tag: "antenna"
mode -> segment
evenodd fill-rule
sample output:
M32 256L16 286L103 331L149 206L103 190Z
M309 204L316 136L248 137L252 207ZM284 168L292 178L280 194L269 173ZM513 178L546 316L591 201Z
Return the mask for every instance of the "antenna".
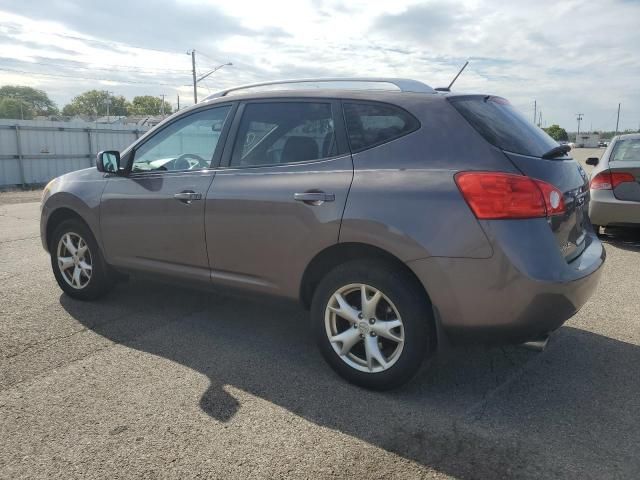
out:
M466 61L465 63L455 76L451 82L448 87L439 87L434 89L437 91L443 91L447 92L451 90L451 88L455 82L467 66L469 63L469 61Z
M451 91L450 90L453 85L458 78L467 66L469 63L469 61L466 61L465 63L453 79L447 88L447 90Z

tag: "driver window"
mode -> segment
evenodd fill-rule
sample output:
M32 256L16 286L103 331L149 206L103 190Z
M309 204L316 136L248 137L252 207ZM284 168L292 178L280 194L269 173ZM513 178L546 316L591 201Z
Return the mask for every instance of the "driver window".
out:
M210 109L193 114L179 120L170 125L151 138L136 150L132 169L133 173L153 171L172 171L195 170L209 168L216 147L225 121L232 106L225 106Z

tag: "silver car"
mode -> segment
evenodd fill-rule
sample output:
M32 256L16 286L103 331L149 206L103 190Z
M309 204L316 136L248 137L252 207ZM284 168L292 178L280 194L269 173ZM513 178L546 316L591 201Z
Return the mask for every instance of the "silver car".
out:
M597 232L601 227L614 226L640 226L640 134L624 134L614 138L600 160L594 157L587 159L587 164L594 165L590 185L591 202L589 208L589 216Z
M140 273L213 288L299 300L307 309L320 351L332 368L350 381L369 388L383 389L398 386L412 377L425 358L446 342L516 343L544 339L582 307L596 287L606 254L588 219L588 177L567 150L519 114L505 98L488 95L465 95L435 90L422 83L404 79L369 79L391 87L384 90L290 89L263 91L247 88L225 90L168 118L122 152L100 152L96 168L72 172L47 185L42 202L41 233L44 248L50 253L53 272L62 290L71 297L87 300L105 295L123 273Z

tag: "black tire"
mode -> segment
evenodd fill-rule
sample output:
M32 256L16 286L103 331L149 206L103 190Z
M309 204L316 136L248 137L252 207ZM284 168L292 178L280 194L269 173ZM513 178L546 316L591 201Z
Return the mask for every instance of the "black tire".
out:
M314 293L311 308L311 316L315 339L324 358L337 373L350 382L365 388L377 390L387 390L396 388L409 381L417 372L425 358L431 355L435 345L435 332L433 314L429 301L416 279L389 262L377 260L354 260L336 267L323 278ZM404 343L400 355L388 369L374 373L360 370L349 365L334 349L330 341L325 322L325 312L332 297L340 288L351 284L365 284L382 292L393 304L402 318L404 333Z
M115 276L113 271L106 263L99 247L91 231L81 220L70 219L62 222L55 229L51 238L49 248L53 273L60 288L70 297L81 300L93 300L103 296L110 291L115 283ZM58 246L61 238L68 233L79 235L87 244L90 258L91 270L91 275L87 283L80 288L75 288L69 284L63 275L58 264Z

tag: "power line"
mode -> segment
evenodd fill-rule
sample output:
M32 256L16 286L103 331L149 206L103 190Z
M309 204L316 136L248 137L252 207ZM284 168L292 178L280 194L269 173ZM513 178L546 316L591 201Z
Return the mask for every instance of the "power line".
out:
M221 61L217 59L215 59L211 56L207 54L202 53L199 49L198 51L198 54L208 59L215 64L221 63Z
M105 67L124 67L117 71L125 71L144 74L145 73L163 73L188 74L190 70L184 69L185 70L149 69L144 69L137 67L131 67L112 65L105 65ZM114 71L114 68L92 67L77 65L73 65L49 62L38 62L20 61L29 65L41 65L67 68L91 70Z
M46 31L29 30L21 29L20 34L29 34L38 33L66 38L86 42L102 43L102 44L129 48L147 50L171 54L173 55L182 54L183 52L167 50L123 43L123 42L112 41L89 37L85 37L56 32ZM11 36L16 36L16 34L8 34Z
M81 77L74 75L52 74L43 73L12 69L0 67L0 71L5 71L24 74L51 77L72 78L80 80L107 81L116 83L133 84L152 85L171 86L177 88L180 86L169 83L150 82L140 81L136 81L113 79L104 78L86 77Z

